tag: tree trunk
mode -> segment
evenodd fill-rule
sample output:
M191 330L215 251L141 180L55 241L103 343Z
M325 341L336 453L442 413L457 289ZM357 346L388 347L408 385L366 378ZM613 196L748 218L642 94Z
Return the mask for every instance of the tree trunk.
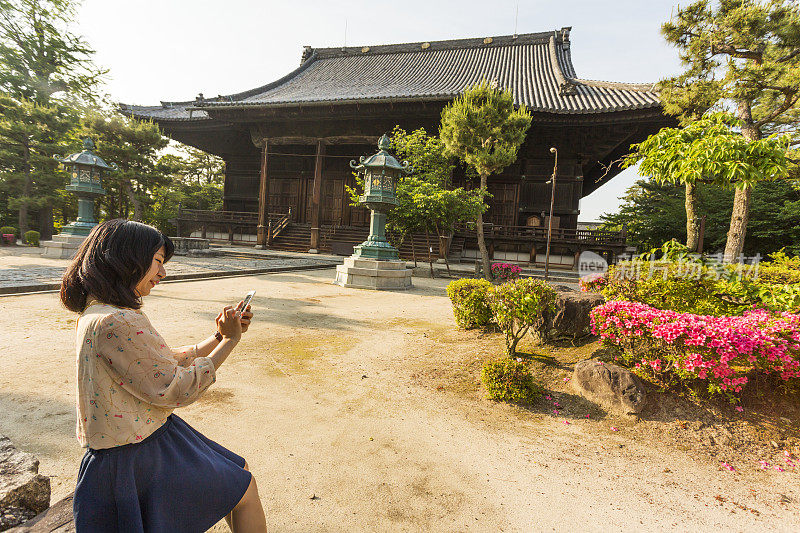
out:
M451 277L451 273L449 265L448 256L447 258L448 252L446 242L446 238L441 232L437 224L436 229L439 245L439 255L444 259L448 275L448 277Z
M52 240L53 232L53 210L52 201L48 200L47 204L39 211L39 221L40 241Z
M736 262L743 251L747 225L749 217L749 211L751 196L751 187L747 185L742 188L736 188L731 219L724 255L724 262ZM738 103L737 116L742 122L742 135L749 141L758 140L761 136L759 129L754 125L751 112L750 101L743 100Z
M687 239L686 246L690 251L695 252L698 250L699 240L699 218L696 211L697 203L697 184L686 181L685 188L685 206L687 218Z
M479 249L481 254L483 274L484 279L491 280L492 278L489 254L485 243L483 223L483 213L479 211L476 222L476 230ZM481 174L480 179L482 195L486 192L488 174Z
M129 201L133 204L134 208L133 221L142 221L142 206L140 201L136 198L129 180L125 180L125 190L127 194Z
M24 241L25 237L24 236L29 229L28 222L28 204L32 187L32 181L30 159L30 149L28 145L24 143L23 148L23 154L24 160L23 167L24 171L23 198L19 206L18 221L20 234L20 238Z

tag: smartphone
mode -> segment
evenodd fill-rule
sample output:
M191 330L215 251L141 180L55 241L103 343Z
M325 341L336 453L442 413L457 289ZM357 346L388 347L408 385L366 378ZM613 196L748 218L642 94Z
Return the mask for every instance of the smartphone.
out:
M242 302L242 304L236 307L236 313L240 315L245 311L256 291L252 290L252 291L248 292Z

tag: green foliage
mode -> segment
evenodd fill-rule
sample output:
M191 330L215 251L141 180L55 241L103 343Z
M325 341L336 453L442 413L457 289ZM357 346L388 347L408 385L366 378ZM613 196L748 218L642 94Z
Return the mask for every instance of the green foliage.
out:
M170 221L177 217L179 206L185 209L216 210L221 210L223 203L223 191L221 186L210 183L199 185L195 183L188 183L175 179L167 185L154 188L152 196L153 200L152 209L149 213L147 221L168 235L176 235L176 226Z
M800 285L800 257L796 256L790 256L785 253L785 247L780 250L769 254L770 261L761 262L759 266L759 278L769 283L784 284L796 284Z
M644 303L651 307L683 313L717 316L737 316L754 307L762 307L775 312L800 312L800 269L800 258L787 256L783 251L770 255L773 261L745 266L741 264L723 264L704 256L690 252L687 247L676 241L670 241L632 261L624 261L610 267L606 277L608 281L602 292L607 301L619 300Z
M511 91L498 89L487 81L482 81L467 90L444 108L441 119L440 136L446 153L459 159L471 167L481 176L485 176L502 171L506 167L516 161L518 150L524 139L532 118L524 105L515 108L514 98Z
M15 227L11 226L2 226L4 227L0 227L0 234L12 234L16 236L18 236L18 231Z
M53 156L64 151L64 140L77 121L73 110L58 104L50 105L38 104L32 101L19 99L0 93L0 194L5 199L0 206L0 211L6 211L2 218L8 222L15 211L20 230L23 234L31 225L30 214L42 210L46 211L61 200L56 191L63 188L68 180L65 172L57 170L58 164Z
M766 133L785 132L798 141L797 119L800 115L800 10L794 0L697 0L676 12L669 22L662 25L662 33L669 43L677 47L685 70L677 76L663 80L659 87L663 107L667 113L677 115L684 125L697 119L710 109L733 110L740 121L741 134L747 141L757 141ZM763 178L749 172L746 160L737 163L735 159L727 159L731 163L723 168L711 168L710 175L722 174L735 179L736 190L725 250L726 260L734 260L743 250L750 205L749 186L758 179L771 179L772 171L766 172ZM788 165L788 177L799 173L797 164ZM710 161L718 160L723 151L711 151ZM691 195L687 200L687 208L691 207Z
M86 114L81 120L81 128L75 133L77 139L86 136L92 137L96 144L96 153L106 161L117 163L119 171L108 173L103 182L107 194L101 199L104 218L130 218L134 220L146 222L153 202L152 193L157 187L166 185L171 179L156 165L158 152L167 146L169 140L162 135L157 125L153 123L132 119L116 114L96 113ZM129 213L132 206L133 214Z
M748 307L724 298L725 282L717 279L716 274L711 268L700 263L687 262L681 263L669 260L648 261L634 260L619 263L610 267L607 276L608 280L602 292L607 301L618 300L640 302L656 308L684 313L719 316L726 315L740 315Z
M24 235L24 243L27 244L38 247L39 246L40 234L39 232L33 230L29 230Z
M80 3L76 0L0 0L0 89L17 99L30 100L42 105L51 104L54 97L59 96L61 100L77 97L89 103L96 101L95 91L106 72L94 66L92 62L94 51L81 37L71 32L70 28L75 22L76 10Z
M489 293L489 303L496 322L505 335L507 353L509 357L515 356L517 344L529 330L533 331L541 341L545 338L545 312L555 310L556 292L550 285L541 280L530 278L524 278L517 280L513 280L493 288Z
M437 137L428 136L423 128L408 133L397 125L392 132L392 145L398 158L409 162L413 170L413 174L398 181L396 195L399 204L387 214L387 230L403 239L409 234L417 232L431 232L439 236L446 235L451 232L455 224L474 219L478 211L484 208L482 198L478 191L467 191L462 188L451 189L450 177L455 163L445 155L443 145ZM360 192L364 187L359 176L357 188L347 188L354 206L357 205Z
M506 357L485 361L481 373L481 379L488 392L488 397L492 400L532 404L541 394L543 389L535 383L532 374L525 368L525 364Z
M670 21L662 25L662 33L667 41L678 49L684 71L678 75L661 81L659 89L665 111L681 118L684 123L697 119L709 109L725 101L748 102L752 112L752 119L759 128L784 118L791 118L796 111L800 78L800 13L792 0L722 0L717 2L698 0L678 10Z
M459 279L449 283L447 287L447 294L451 301L456 322L460 328L470 329L488 326L492 320L492 312L488 302L488 294L493 285L488 281L483 279Z
M467 90L444 108L441 116L440 137L445 149L445 154L456 157L480 176L480 194L483 199L487 193L487 179L490 174L500 172L516 160L519 148L523 142L531 121L531 116L524 104L516 108L511 90L498 90L494 82L482 81ZM481 252L483 273L487 279L491 276L489 255L483 233L483 216L486 206L477 212L476 221L478 247Z
M789 136L771 136L767 138L749 141L733 129L739 122L723 113L714 113L703 117L682 128L664 128L641 143L632 145L633 153L625 159L623 166L627 167L640 162L639 172L658 182L679 184L700 182L723 187L745 187L762 180L772 180L785 177L789 163L786 157Z
M617 213L601 216L607 229L620 230L625 224L628 232L627 242L640 250L653 248L672 239L686 242L686 213L684 207L684 187L668 184L660 184L650 180L639 180L627 190ZM766 254L784 247L793 254L800 254L800 190L789 181L759 182L753 187L748 228L744 249L745 255ZM699 184L697 194L697 211L706 214L704 251L721 251L726 244L728 224L732 213L733 198L730 191L717 187Z

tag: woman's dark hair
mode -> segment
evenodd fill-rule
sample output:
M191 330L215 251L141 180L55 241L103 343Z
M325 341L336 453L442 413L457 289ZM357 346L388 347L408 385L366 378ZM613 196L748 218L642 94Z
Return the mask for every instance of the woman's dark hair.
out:
M102 223L95 227L79 248L72 262L63 275L60 293L61 301L69 310L80 313L85 309L88 296L91 295L104 303L120 307L139 309L142 304L141 299L134 289L151 267L154 254L164 245L166 253L164 259L165 264L174 254L174 245L170 239L154 227L142 223L120 219L114 219Z

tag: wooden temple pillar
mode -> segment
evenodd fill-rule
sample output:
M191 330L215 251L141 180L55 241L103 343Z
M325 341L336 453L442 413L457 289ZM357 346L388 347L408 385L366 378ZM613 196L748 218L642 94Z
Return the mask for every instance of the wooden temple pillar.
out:
M312 194L311 219L311 232L309 253L318 253L320 245L321 207L321 194L323 174L322 170L324 161L325 149L325 143L323 139L318 139L316 147L315 167Z
M271 238L269 224L269 183L268 160L268 153L269 141L265 138L263 142L260 171L259 198L259 204L257 234L257 244L255 247L259 249L265 249L271 242Z

